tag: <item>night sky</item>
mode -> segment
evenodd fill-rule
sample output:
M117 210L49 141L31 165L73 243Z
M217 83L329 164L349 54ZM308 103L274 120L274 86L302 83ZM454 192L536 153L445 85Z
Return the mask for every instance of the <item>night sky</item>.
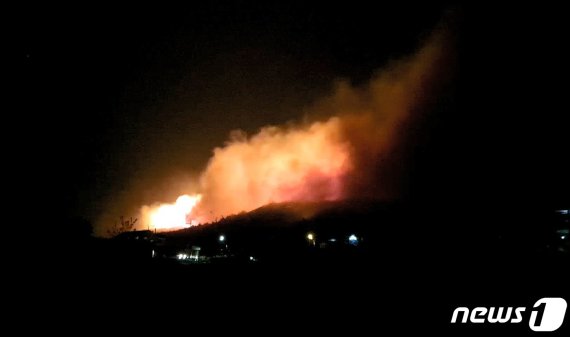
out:
M452 11L457 35L459 65L454 86L440 103L436 114L421 131L424 142L412 151L414 159L409 175L409 198L436 200L479 209L535 203L558 204L568 200L568 166L565 162L569 145L567 87L568 70L565 32L569 26L555 9L517 8L472 8L441 5L378 4L365 6L349 3L306 4L286 2L276 5L241 2L194 2L182 8L143 6L99 8L38 8L24 10L17 30L21 48L17 63L21 74L17 83L22 89L23 122L33 142L17 155L26 166L21 173L42 183L21 194L49 200L51 216L81 216L93 222L113 199L135 194L144 203L174 184L173 178L195 175L204 167L214 147L223 145L230 131L239 128L251 133L268 124L280 124L304 118L304 107L331 90L334 81L342 77L356 84L366 82L377 68L414 50L446 13Z

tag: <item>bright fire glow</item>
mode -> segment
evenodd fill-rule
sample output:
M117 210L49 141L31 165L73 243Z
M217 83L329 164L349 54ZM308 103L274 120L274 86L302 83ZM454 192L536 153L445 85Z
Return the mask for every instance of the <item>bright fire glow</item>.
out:
M398 195L400 176L400 156L409 144L400 148L398 144L407 134L405 127L412 125L412 117L424 113L424 107L429 108L439 88L437 84L447 77L450 62L443 40L436 34L412 57L390 64L384 71L380 72L365 86L354 86L346 82L340 82L330 96L318 101L308 110L316 116L330 116L320 121L264 127L251 136L237 130L224 145L213 150L213 154L192 190L201 194L180 196L175 204L162 204L142 207L142 225L155 229L171 229L188 227L201 223L215 222L229 215L250 211L270 203L328 201L350 198L390 197ZM306 239L314 241L316 236L310 233Z
M143 210L144 215L149 227L153 229L168 229L185 228L197 224L195 220L190 219L189 216L192 210L201 199L201 195L197 194L198 195L183 195L179 197L174 204L163 204L153 207L146 207Z

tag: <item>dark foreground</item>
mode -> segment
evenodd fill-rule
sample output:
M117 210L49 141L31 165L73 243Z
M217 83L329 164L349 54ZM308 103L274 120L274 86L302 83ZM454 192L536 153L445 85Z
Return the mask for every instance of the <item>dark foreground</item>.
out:
M540 219L542 212L503 222L491 218L485 224L479 216L459 219L454 215L440 218L439 225L434 225L434 215L422 211L389 213L384 209L378 213L351 214L352 222L326 216L309 224L305 221L278 231L285 236L280 239L269 234L258 239L274 240L268 245L255 245L224 227L213 227L200 235L181 233L165 236L159 247L127 241L91 239L57 248L51 268L40 273L38 285L45 304L64 301L66 308L82 308L74 316L86 310L97 312L81 319L130 321L135 326L165 327L171 324L192 325L215 321L205 325L214 330L239 326L272 334L276 331L291 333L327 333L331 332L389 334L426 333L521 335L532 334L528 323L533 304L543 297L560 297L570 300L570 257L567 238L562 239L554 234L564 222L545 216L541 231L530 225ZM456 307L493 307L527 307L521 323L450 324L452 313ZM176 257L177 250L200 244L204 247L200 253L210 257L197 261L181 260ZM356 244L345 239L336 246L320 244L332 236L343 237L354 232L361 240ZM569 324L567 318L562 327L549 335L565 335ZM314 244L304 236L309 232L322 237ZM228 246L215 241L223 230ZM371 226L382 218L384 226ZM454 221L464 221L464 226L456 226ZM254 226L250 222L243 231ZM149 249L156 249L153 258ZM420 218L431 221L418 222Z

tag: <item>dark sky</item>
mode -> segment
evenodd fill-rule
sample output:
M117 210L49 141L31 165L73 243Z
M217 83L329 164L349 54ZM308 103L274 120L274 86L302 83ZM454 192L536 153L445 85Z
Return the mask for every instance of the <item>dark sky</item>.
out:
M347 78L356 83L363 82L388 61L411 52L440 19L447 5L373 4L314 4L283 2L278 5L244 2L202 2L175 8L159 6L48 8L25 9L18 24L20 52L17 64L22 67L20 84L26 93L21 102L25 109L24 121L30 125L34 145L26 150L26 174L49 184L40 192L59 206L57 213L84 216L93 222L110 196L127 191L136 181L161 182L180 172L192 174L203 168L214 147L222 144L231 130L239 128L252 132L263 126L303 118L303 107L329 91L335 79ZM421 197L437 191L442 198L453 198L458 192L462 198L480 199L482 195L503 193L507 200L541 196L559 202L567 197L567 168L562 159L568 145L566 84L568 71L563 32L568 28L556 10L527 8L462 8L458 27L460 65L454 94L430 125L426 145L417 149L416 167L411 170L412 191Z

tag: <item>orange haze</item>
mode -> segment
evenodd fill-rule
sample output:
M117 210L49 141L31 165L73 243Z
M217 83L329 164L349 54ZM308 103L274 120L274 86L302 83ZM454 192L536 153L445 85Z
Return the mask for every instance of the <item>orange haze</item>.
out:
M178 204L146 206L142 208L142 225L157 228L179 227L200 222L209 222L221 217L244 211L249 211L272 202L336 200L349 197L381 197L392 196L398 170L387 167L386 161L413 120L412 116L418 116L427 109L449 70L451 58L445 47L444 34L435 34L416 54L406 59L391 63L365 86L356 88L345 82L338 83L333 94L310 107L308 111L314 115L331 117L311 123L303 123L290 126L268 126L251 136L236 130L225 145L214 149L213 155L199 178L198 189L188 192L197 196L189 197L193 202L182 206ZM180 219L186 219L186 224L182 223Z

